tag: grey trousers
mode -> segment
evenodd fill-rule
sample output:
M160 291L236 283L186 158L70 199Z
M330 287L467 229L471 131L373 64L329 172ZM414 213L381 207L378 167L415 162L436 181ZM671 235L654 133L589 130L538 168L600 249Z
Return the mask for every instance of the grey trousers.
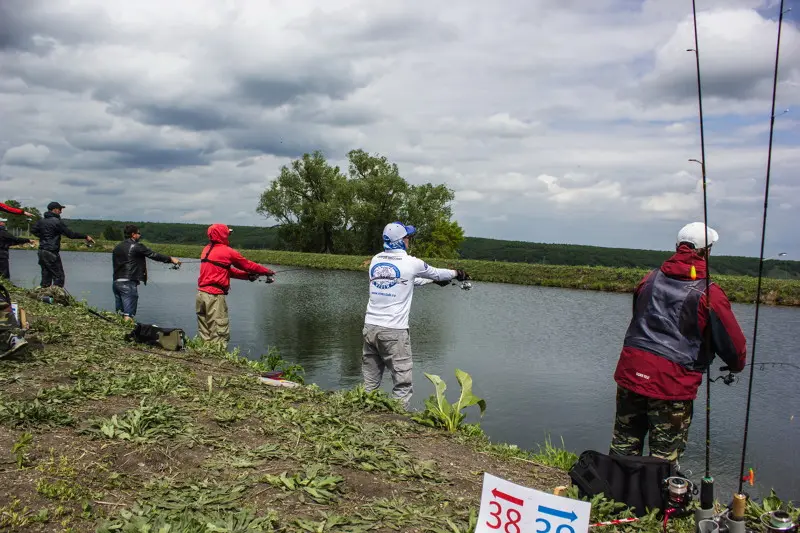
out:
M407 409L412 395L412 353L410 343L410 336L407 329L393 329L375 325L365 324L363 331L363 337L362 372L364 380L365 390L369 392L379 388L382 380L384 369L388 367L391 374L393 383L392 396L400 401Z

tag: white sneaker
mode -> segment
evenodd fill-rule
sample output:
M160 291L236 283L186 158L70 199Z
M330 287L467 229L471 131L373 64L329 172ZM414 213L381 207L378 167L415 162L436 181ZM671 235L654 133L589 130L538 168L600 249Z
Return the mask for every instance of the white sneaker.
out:
M9 345L9 350L2 354L0 358L8 356L18 351L28 345L28 342L24 338L17 336L11 336L8 341Z

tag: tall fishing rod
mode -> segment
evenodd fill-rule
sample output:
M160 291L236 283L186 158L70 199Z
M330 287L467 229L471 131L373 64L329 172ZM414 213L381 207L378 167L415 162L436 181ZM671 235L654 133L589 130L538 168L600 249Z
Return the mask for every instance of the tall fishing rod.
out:
M775 111L779 66L781 31L784 12L784 0L780 0L774 69L770 121L767 165L766 170L761 236L758 277L755 308L754 326L752 344L751 367L749 377L743 438L738 489L737 496L743 499L743 479L744 475L750 415L756 352L759 315L762 285L766 228L770 182L770 178L775 117Z
M707 185L702 92L696 1L692 0L692 8L694 39L694 48L686 51L693 51L695 56L700 130L701 160L691 160L699 163L701 167L703 199L704 232L705 244L705 265L706 269L705 282L706 307L711 311L710 278L711 274L709 261L708 230ZM711 475L710 459L711 431L711 365L709 364L706 370L706 425L705 454L705 474L701 483L700 501L701 507L697 514L698 521L713 516L714 492L714 481ZM705 329L704 349L706 361L710 363L711 337L712 322L708 320Z

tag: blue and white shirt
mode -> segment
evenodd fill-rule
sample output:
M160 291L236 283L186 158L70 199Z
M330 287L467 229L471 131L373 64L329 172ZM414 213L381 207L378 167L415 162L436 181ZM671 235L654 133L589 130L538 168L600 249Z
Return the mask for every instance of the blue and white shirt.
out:
M396 250L387 250L374 256L369 267L369 301L366 312L365 323L394 329L408 329L409 316L414 286L425 284L420 278L436 281L447 281L453 279L457 274L455 270L434 268L422 260L409 255L404 249Z

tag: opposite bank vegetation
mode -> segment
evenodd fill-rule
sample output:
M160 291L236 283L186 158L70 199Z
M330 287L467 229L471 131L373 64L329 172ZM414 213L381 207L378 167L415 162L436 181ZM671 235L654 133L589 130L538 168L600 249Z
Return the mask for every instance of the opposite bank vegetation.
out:
M479 281L614 292L633 292L636 285L649 270L643 269L498 262L490 261L429 259L432 266L465 269L475 281ZM372 256L360 256L321 254L267 250L242 250L243 254L253 261L270 265L297 266L319 269L328 269L366 271ZM788 306L800 306L800 280L787 280L763 278L761 303ZM731 301L741 303L755 303L758 278L747 276L712 275L712 279L724 290ZM199 258L202 247L194 245L147 244L160 253L183 258ZM116 243L99 241L94 247L88 248L79 242L63 242L63 250L107 252L111 251Z
M0 531L171 533L230 532L369 532L410 531L440 533L468 533L476 527L484 471L545 492L570 483L566 473L577 457L548 441L535 452L491 442L476 424L464 424L457 412L449 414L452 432L441 427L443 420L427 411L410 416L382 392L366 394L362 387L328 393L315 386L272 388L257 380L262 371L288 369L302 382L302 370L282 360L275 349L255 360L192 340L184 352L168 352L122 340L129 327L112 314L94 315L83 301L66 306L43 303L31 292L10 286L13 300L26 310L32 325L27 337L32 347L24 354L0 360ZM592 522L633 516L625 506L596 496L592 501ZM654 512L640 521L612 528L616 531L661 531L662 526ZM670 531L688 533L695 531L691 519L670 520ZM754 521L766 508L750 502L747 515ZM451 386L449 401L460 394L452 376L442 376ZM774 497L763 504L773 508L781 503ZM536 424L535 417L525 416L526 423ZM578 497L573 486L566 495Z

